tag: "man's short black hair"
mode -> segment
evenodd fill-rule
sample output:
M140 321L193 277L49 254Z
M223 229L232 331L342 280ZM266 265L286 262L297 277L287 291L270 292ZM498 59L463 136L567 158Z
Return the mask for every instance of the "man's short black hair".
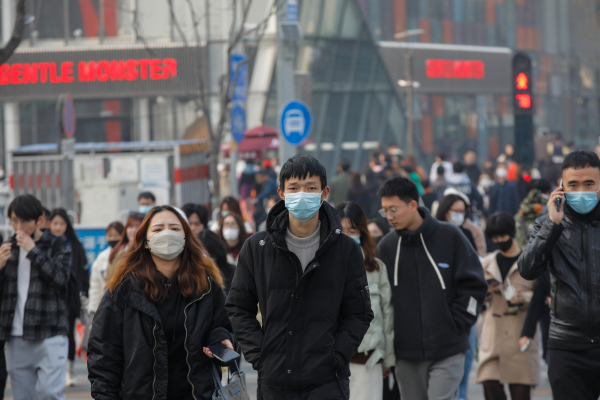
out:
M562 171L570 168L577 169L581 169L591 167L600 169L600 159L597 154L591 151L580 150L578 151L574 151L565 157L562 166Z
M345 159L341 159L339 163L339 167L345 172L349 171L351 166L348 160Z
M437 157L441 159L443 161L447 160L446 159L446 156L444 152L439 152L437 155Z
M445 169L443 165L440 165L438 166L436 171L438 175L443 175L441 176L445 175Z
M485 234L491 239L494 237L499 236L508 235L512 238L514 238L516 234L515 222L514 218L511 214L504 212L499 212L492 215L488 217L486 227Z
M200 221L204 226L206 228L208 228L209 211L204 205L200 204L187 203L181 207L182 211L187 215L188 219L194 214L197 214Z
M414 201L419 201L419 193L416 184L410 179L403 177L397 177L387 180L378 191L377 194L380 198L385 197L391 197L396 196L403 201L407 203Z
M153 193L148 191L147 191L140 193L138 197L138 201L143 198L146 199L150 199L154 204L156 201L156 199Z
M430 188L431 185L429 179L425 179L421 181L421 186L424 188L422 189L426 189Z
M465 170L465 166L462 162L458 161L453 164L453 169L454 173L463 173Z
M44 213L44 209L42 205L39 200L35 197L29 194L25 194L16 197L10 204L8 208L8 216L10 219L13 213L14 213L16 217L24 221L37 221Z
M257 173L257 175L268 176L266 177L270 176L269 172L265 169L260 169Z
M304 179L308 176L318 177L320 180L322 185L321 189L327 188L327 182L326 169L317 159L312 156L304 154L300 154L288 159L281 168L279 180L280 182L280 187L284 192L285 188L285 182L292 178Z

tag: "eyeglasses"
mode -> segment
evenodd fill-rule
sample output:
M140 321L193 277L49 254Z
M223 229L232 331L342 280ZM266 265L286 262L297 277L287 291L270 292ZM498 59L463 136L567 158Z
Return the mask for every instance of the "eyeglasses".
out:
M383 217L383 218L387 218L388 214L391 218L395 217L397 212L402 208L408 204L405 204L405 205L387 210L383 209L383 208L379 210L379 215Z

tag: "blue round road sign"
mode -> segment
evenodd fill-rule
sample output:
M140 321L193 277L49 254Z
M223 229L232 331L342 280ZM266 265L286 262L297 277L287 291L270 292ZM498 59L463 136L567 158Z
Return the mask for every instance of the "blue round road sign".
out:
M312 114L308 106L300 100L291 100L283 107L280 113L279 126L283 138L291 144L297 146L301 144L310 134L312 127Z
M244 135L246 128L246 117L244 109L240 105L236 105L232 108L230 118L231 128L231 132L234 139L238 144L244 139Z

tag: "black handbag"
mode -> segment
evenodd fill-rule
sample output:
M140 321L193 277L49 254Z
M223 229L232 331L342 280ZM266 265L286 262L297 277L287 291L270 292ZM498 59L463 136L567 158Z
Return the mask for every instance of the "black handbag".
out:
M247 390L245 372L239 370L238 362L234 362L239 372L235 372L230 375L230 377L228 372L228 382L226 386L223 386L217 370L217 366L213 362L211 370L215 387L216 389L212 396L212 400L250 400Z

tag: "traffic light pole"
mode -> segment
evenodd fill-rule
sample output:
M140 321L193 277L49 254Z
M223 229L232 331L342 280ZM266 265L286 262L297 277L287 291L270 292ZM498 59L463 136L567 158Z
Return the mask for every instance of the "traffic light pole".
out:
M277 12L277 24L278 28L277 43L277 79L278 101L278 110L282 110L285 104L295 97L294 89L295 49L295 45L293 41L284 39L281 30L281 24L287 20L287 12L285 6L280 6ZM280 132L279 143L279 165L283 165L288 159L296 155L296 148L285 140L282 135L281 129L277 127Z

